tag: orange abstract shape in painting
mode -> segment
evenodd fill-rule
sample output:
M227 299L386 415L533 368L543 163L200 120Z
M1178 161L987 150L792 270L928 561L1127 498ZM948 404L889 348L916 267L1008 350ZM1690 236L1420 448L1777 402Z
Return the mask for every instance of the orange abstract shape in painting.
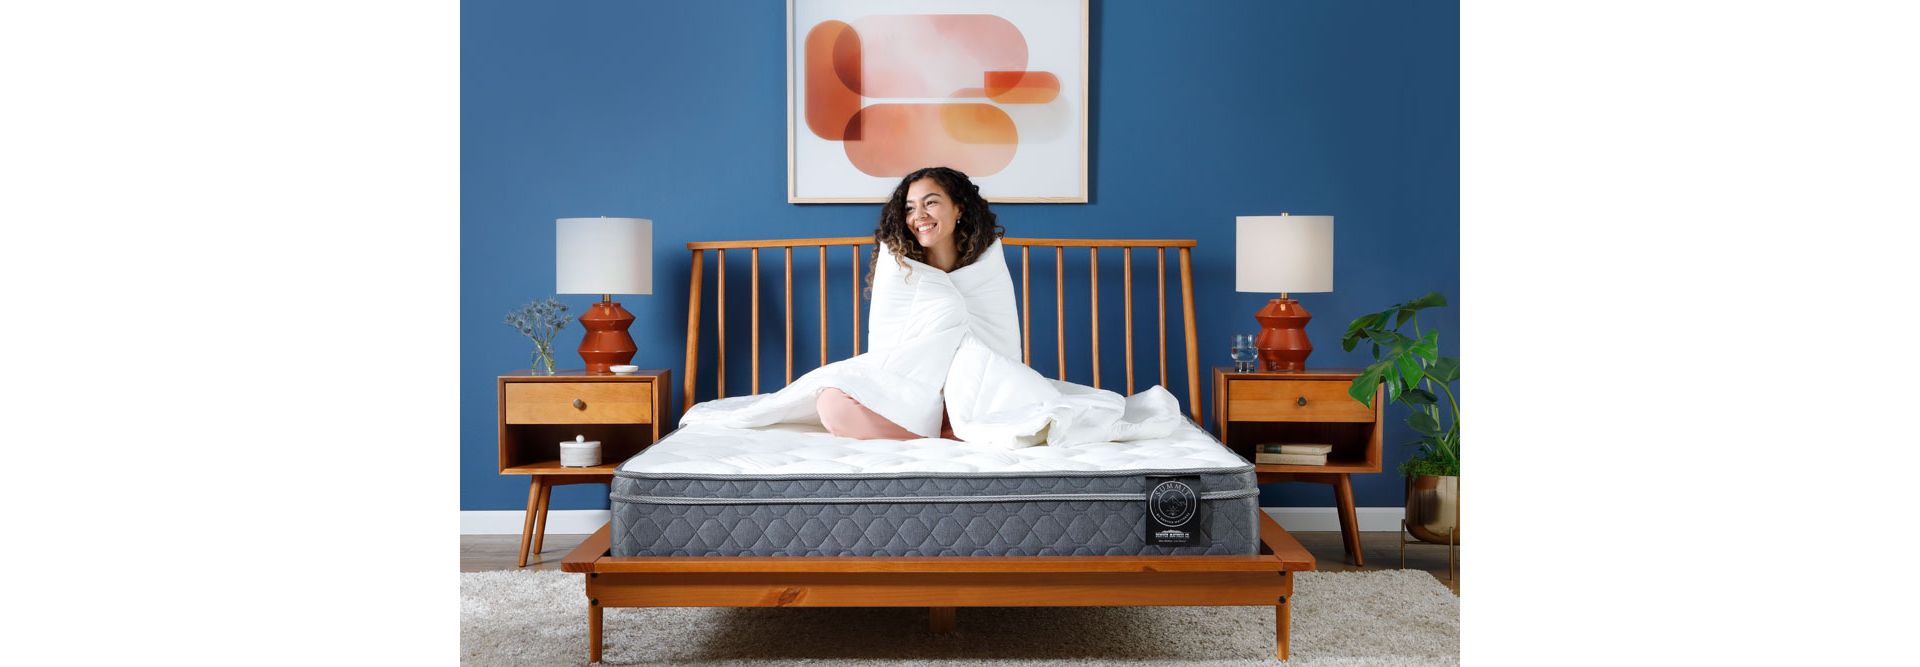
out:
M976 177L994 174L1004 169L1013 160L1018 140L1018 133L1010 117L992 104L877 104L859 110L849 124L862 128L861 136L844 142L847 158L860 172L877 177L900 177L927 165L944 165Z
M1010 116L1000 109L992 105L971 103L951 103L939 105L941 126L948 136L957 141L968 144L998 144L1013 145L1018 143L1018 132Z
M985 96L1004 104L1042 104L1050 102L1058 96L1060 87L1059 79L1054 74L1041 71L987 71L985 75Z
M859 127L850 123L859 110L862 101L860 93L862 49L859 36L849 24L839 21L824 21L809 31L805 45L806 122L815 135L827 140L842 140L859 137Z
M989 14L958 14L950 15L888 15L857 18L853 25L861 40L861 76L851 90L867 97L896 98L937 98L980 85L982 71L1025 71L1028 61L1028 47L1023 34L1009 20Z

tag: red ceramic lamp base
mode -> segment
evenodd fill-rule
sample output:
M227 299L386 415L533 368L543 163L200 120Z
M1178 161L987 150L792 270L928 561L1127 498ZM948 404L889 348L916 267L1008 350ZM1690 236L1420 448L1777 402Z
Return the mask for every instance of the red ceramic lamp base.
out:
M1254 343L1258 350L1262 371L1298 371L1305 370L1304 362L1311 352L1312 347L1304 328L1312 316L1297 301L1289 298L1273 299L1254 316L1263 326Z
M618 303L611 301L602 301L594 304L579 320L587 331L578 350L589 372L610 372L610 366L630 363L637 351L637 347L627 330L635 318Z

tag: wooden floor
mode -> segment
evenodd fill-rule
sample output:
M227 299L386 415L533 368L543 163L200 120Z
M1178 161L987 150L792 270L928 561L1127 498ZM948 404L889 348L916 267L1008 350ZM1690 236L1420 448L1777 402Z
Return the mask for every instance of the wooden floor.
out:
M1291 533L1316 557L1320 571L1359 571L1393 569L1399 567L1397 538L1399 534L1391 532L1362 532L1362 545L1367 567L1357 567L1346 563L1339 531ZM516 568L519 535L462 535L461 540L461 571L466 572ZM1448 547L1415 542L1406 546L1406 568L1427 571L1458 595L1460 590L1457 578L1450 581L1448 569ZM565 554L585 539L586 535L564 535L550 534L545 537L542 553L537 557L530 557L527 569L558 570Z

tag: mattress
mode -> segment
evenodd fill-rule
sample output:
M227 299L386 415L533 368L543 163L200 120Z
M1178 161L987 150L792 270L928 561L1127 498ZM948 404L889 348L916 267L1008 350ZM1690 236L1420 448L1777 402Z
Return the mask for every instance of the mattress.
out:
M1166 438L1007 450L942 439L858 440L835 437L816 426L785 424L749 430L709 424L682 427L617 468L611 490L613 556L857 556L1242 555L1258 553L1258 490L1252 465L1188 421Z

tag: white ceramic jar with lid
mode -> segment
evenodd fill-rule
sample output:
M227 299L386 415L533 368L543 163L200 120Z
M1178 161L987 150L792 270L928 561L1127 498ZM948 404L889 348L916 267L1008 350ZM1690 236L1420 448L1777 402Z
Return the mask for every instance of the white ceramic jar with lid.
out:
M586 441L583 435L577 435L575 441L564 441L560 443L560 462L563 467L589 467L599 465L601 460L600 441Z

